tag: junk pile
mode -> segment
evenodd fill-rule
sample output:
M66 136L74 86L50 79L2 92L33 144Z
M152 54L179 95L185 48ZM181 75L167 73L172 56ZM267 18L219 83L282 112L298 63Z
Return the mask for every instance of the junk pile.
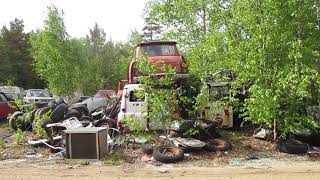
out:
M232 149L232 146L230 142L221 136L217 129L217 125L204 123L197 125L195 121L186 121L179 125L179 129L172 130L169 136L159 136L154 142L151 146L143 146L142 151L147 156L143 156L141 160L144 161L148 161L154 159L161 162L166 163L174 163L183 160L186 153L191 149L196 150L205 150L211 152L215 152L228 151ZM197 135L190 136L185 134L191 127L198 131Z
M118 108L102 98L89 98L83 102L71 105L67 105L62 98L58 98L42 107L26 112L17 111L9 117L9 126L14 130L30 131L35 133L39 139L35 140L29 140L28 145L39 145L44 144L55 150L62 150L61 145L62 147L61 141L64 130L69 130L81 128L103 127L110 128L116 125L114 118L118 113Z

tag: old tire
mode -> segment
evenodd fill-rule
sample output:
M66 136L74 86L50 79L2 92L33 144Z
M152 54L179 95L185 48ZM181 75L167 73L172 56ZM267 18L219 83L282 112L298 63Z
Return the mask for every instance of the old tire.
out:
M147 147L142 147L142 149L141 149L144 154L148 155L152 155L153 153L154 148L152 147L145 146Z
M18 117L23 115L23 112L17 111L15 112L11 115L11 116L9 120L9 127L14 130L17 130L17 123Z
M182 161L184 157L184 153L183 153L182 149L179 148L172 145L161 145L163 146L158 146L153 149L153 157L158 161L165 163L174 163L180 161Z
M309 150L309 146L308 144L298 140L292 138L288 139L279 138L277 142L277 149L281 152L292 154L305 154Z
M101 119L95 122L94 125L96 127L105 127L109 129L110 128L114 128L116 127L116 123L113 119L105 118L106 119Z
M76 117L77 119L81 119L79 118L83 115L76 109L70 109L65 113L64 118L64 119L68 119L72 117Z
M207 151L211 152L222 151L227 151L232 149L231 143L226 140L218 138L214 139L209 139L207 142L205 147L204 147Z
M63 104L58 105L52 112L50 115L50 117L53 121L54 122L58 122L62 120L64 116L64 115L68 109L68 106L66 104L62 103Z

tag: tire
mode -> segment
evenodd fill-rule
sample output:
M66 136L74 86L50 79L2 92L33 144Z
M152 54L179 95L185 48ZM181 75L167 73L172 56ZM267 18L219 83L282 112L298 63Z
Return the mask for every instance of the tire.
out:
M227 151L232 149L232 148L231 144L226 140L217 138L215 139L209 139L207 142L206 146L204 147L207 151L211 152L222 151Z
M106 119L101 119L95 122L94 125L96 127L103 127L112 128L116 128L116 123L113 119L105 118Z
M48 107L52 110L53 110L57 107L57 103L55 101L51 101L48 103Z
M147 155L152 155L153 153L154 148L152 147L142 147L142 152Z
M184 155L183 151L179 148L172 145L161 145L163 146L158 146L154 148L153 153L153 157L158 161L165 163L174 163L180 161L182 161L184 157ZM164 154L164 152L168 152L171 154Z
M28 128L26 128L27 126L26 119L27 115L25 112L23 115L16 118L16 125L17 129L19 129L23 131L24 131Z
M42 107L40 111L39 109L38 115L42 116L50 110L50 108L48 107L43 107L43 109Z
M53 121L54 122L58 122L62 120L63 120L64 115L68 109L68 106L66 104L62 103L63 104L58 105L52 112L50 115L50 117Z
M81 119L80 118L82 115L78 110L74 109L70 109L65 113L64 118L64 119L68 119L72 117L76 117L77 119Z
M91 117L87 116L83 116L79 118L79 121L88 121L93 122L94 121Z
M18 126L17 128L17 119L18 117L23 115L23 112L17 111L15 112L11 115L11 116L9 120L9 127L14 130L17 130Z
M281 152L292 154L305 154L309 150L309 146L308 144L298 140L292 138L288 139L279 138L277 142L277 149Z

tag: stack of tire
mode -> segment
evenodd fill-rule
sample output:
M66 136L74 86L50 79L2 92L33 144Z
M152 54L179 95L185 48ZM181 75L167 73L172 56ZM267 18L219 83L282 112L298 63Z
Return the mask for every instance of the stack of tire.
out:
M12 129L17 130L18 128L22 130L22 131L33 130L35 127L36 122L34 121L36 117L36 116L40 116L41 120L41 127L45 127L48 124L60 122L71 117L75 117L80 120L94 121L88 116L89 114L88 110L85 104L79 104L71 105L70 107L65 103L63 99L59 97L53 101L49 102L47 106L37 109L27 113L20 112L18 111L13 114L10 118L9 121L9 125ZM43 116L49 112L51 112L47 115L49 116Z

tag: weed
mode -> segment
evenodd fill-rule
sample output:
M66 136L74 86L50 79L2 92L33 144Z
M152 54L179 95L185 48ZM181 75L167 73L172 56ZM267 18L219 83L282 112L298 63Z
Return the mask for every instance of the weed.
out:
M0 139L0 148L5 149L6 148L5 141L2 139Z
M16 142L17 144L22 143L25 139L25 134L22 130L18 128L17 132L16 133Z
M104 160L104 164L107 165L113 165L118 166L122 165L127 162L127 160L125 156L124 155L112 154L113 155L108 155Z

